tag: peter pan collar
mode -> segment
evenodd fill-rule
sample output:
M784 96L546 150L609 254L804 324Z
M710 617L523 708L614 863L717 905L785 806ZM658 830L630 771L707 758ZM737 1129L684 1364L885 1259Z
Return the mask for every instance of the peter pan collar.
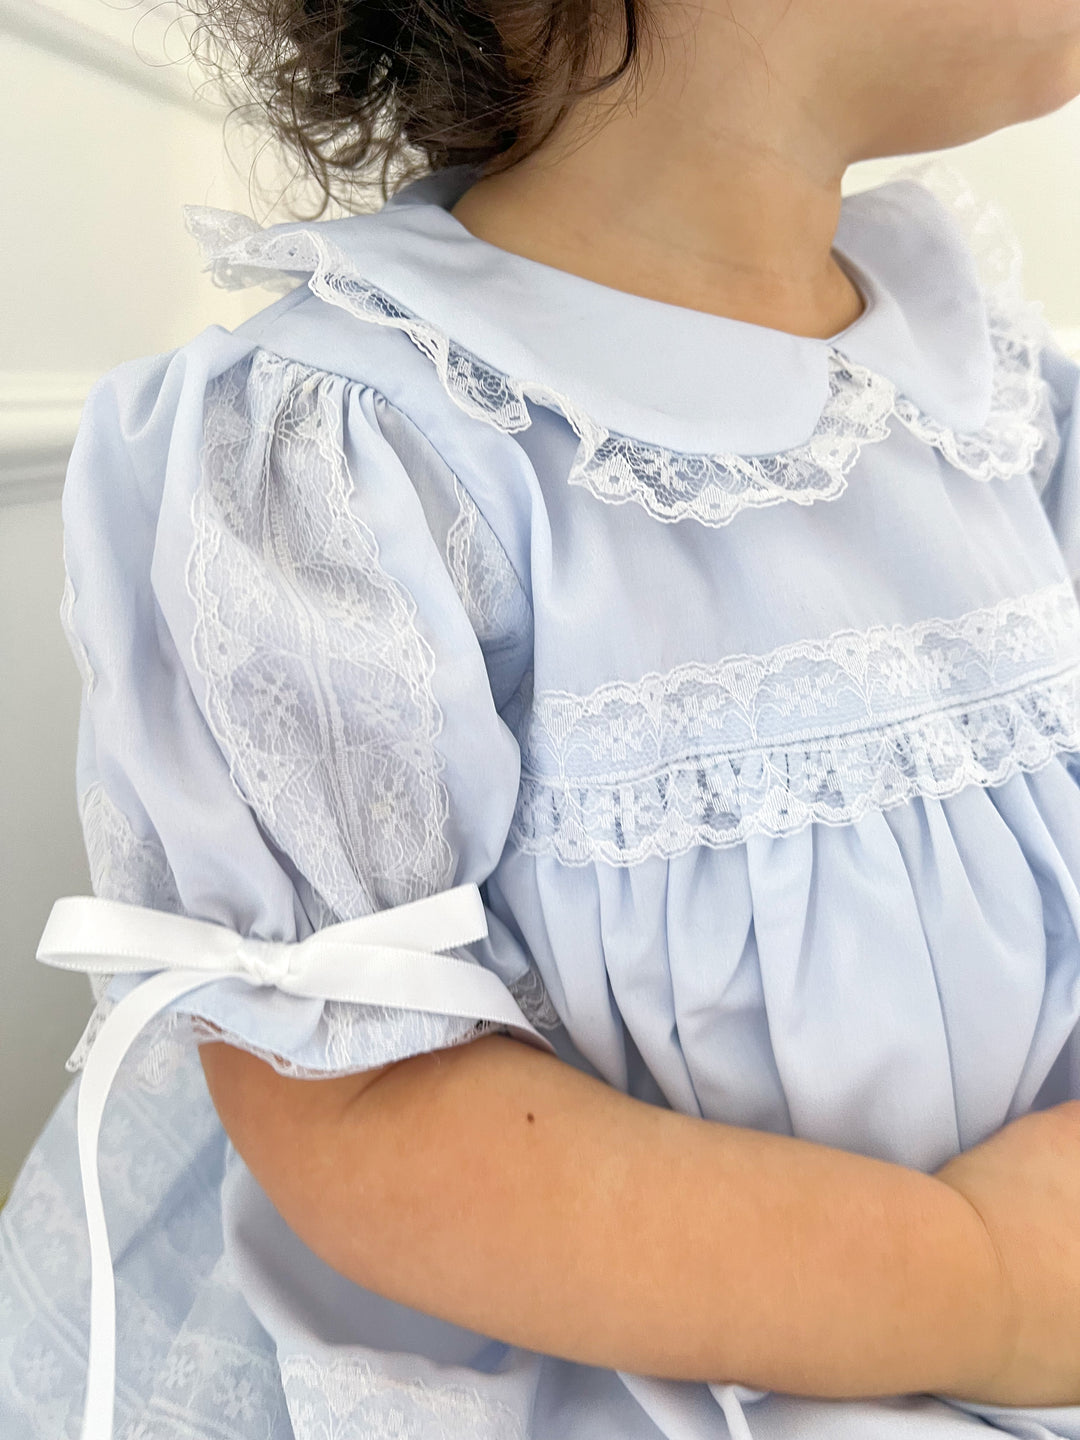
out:
M450 390L450 369L471 368L469 404L479 391L506 392L518 409L502 428L527 425L522 397L547 400L570 417L579 434L622 437L681 454L773 455L807 446L819 431L844 364L882 378L931 426L957 436L982 431L992 418L997 375L991 302L960 221L924 182L929 171L956 180L950 168L923 162L910 175L844 198L833 251L863 293L867 309L850 327L828 339L805 337L624 292L491 245L468 231L449 211L477 176L470 165L444 169L406 184L380 210L327 221L287 222L262 229L249 218L202 207L185 207L189 224L225 285L260 283L266 269L309 277L316 292L369 318L404 328L436 361ZM498 424L498 395L489 407Z
M449 211L476 177L471 167L462 166L423 177L398 191L380 213L338 222L342 247L363 258L364 275L500 371L529 379L570 398L605 428L668 448L702 452L777 453L805 443L816 429L829 392L827 355L830 348L892 381L922 410L953 431L978 430L985 424L992 401L993 359L986 309L973 258L953 217L933 194L912 180L900 179L844 199L833 249L866 301L864 313L847 329L828 339L801 336L620 291L493 246L473 235ZM366 222L362 234L352 228L359 218Z

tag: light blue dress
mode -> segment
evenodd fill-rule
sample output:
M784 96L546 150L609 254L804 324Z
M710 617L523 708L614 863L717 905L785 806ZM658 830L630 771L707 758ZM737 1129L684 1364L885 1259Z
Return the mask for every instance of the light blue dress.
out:
M449 213L474 174L460 167L410 183L377 214L260 228L240 215L193 208L188 220L223 284L274 283L286 292L234 333L213 325L173 352L120 364L89 396L62 495L67 579L61 613L84 683L76 784L96 894L213 921L260 940L298 941L327 925L475 881L485 901L490 937L469 948L567 1062L647 1102L931 1170L1024 1112L1080 1094L1080 438L1073 421L1080 369L1055 346L1002 219L938 164L845 199L834 250L868 304L855 324L829 340L804 338L619 292L481 242ZM1080 1440L1080 1408L1003 1409L919 1396L835 1402L624 1374L520 1350L378 1298L333 1273L288 1231L225 1137L205 1090L196 1043L221 1032L291 1075L341 1073L476 1038L476 1019L307 999L213 980L148 1027L122 1068L106 1109L100 1166L118 1287L117 1440L879 1440L958 1440L995 1430L1030 1440ZM7 1440L76 1440L86 1371L88 1272L73 1081L27 1160L0 1222L0 1434ZM95 980L98 1009L68 1068L77 1071L103 1018L135 979Z

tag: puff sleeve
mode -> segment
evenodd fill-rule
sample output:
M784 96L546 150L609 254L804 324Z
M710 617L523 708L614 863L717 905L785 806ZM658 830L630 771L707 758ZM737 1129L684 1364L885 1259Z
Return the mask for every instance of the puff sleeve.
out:
M503 850L517 797L520 755L497 706L488 663L506 700L529 664L531 610L507 558L458 482L408 423L373 386L291 361L213 327L178 351L123 364L99 380L87 400L61 496L66 580L61 615L83 682L76 771L77 797L95 895L216 923L253 939L296 943L323 928L487 878ZM495 1025L475 1017L303 997L223 976L176 1000L149 1026L131 1055L151 1070L200 1039L224 1038L263 1057L282 1073L307 1077L355 1071L474 1038ZM559 1023L545 998L537 1007L537 972L506 929L489 913L488 936L450 953L494 971L512 996L525 995L550 1028ZM108 1013L141 977L118 973L93 977L97 1008L67 1068L79 1069ZM465 519L473 532L472 570L485 563L486 633L451 549Z
M1041 502L1055 535L1074 585L1080 585L1080 365L1055 344L1045 344L1041 350L1040 365L1056 431L1056 441L1047 447L1046 464L1040 467L1045 473L1036 479Z

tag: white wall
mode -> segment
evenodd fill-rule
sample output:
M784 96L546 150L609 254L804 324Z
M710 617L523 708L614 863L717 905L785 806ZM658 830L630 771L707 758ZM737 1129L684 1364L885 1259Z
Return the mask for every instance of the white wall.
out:
M74 755L80 681L57 618L63 582L59 498L65 463L86 392L95 377L126 358L171 349L214 322L232 327L272 298L266 291L224 292L203 275L198 247L182 225L183 202L249 210L246 177L251 158L238 139L230 143L239 174L226 161L222 136L223 110L197 99L187 65L163 63L184 51L175 32L165 38L172 7L153 0L143 7L92 0L0 0L0 192L5 198L0 267L6 278L0 349L0 954L0 1197L69 1078L62 1066L91 1010L87 980L42 967L32 958L52 902L58 895L91 891L75 806ZM258 208L263 224L285 216Z
M37 964L33 953L53 899L90 890L75 807L74 750L80 683L57 619L62 586L58 495L82 399L93 378L124 359L174 348L212 322L231 327L273 298L262 289L230 294L213 288L181 220L181 203L209 204L254 212L262 224L287 217L288 209L251 203L246 189L253 148L231 140L232 166L224 156L221 110L194 98L187 65L161 63L185 48L165 35L172 4L154 0L124 8L98 0L0 0L0 193L8 199L0 243L0 268L7 278L0 349L0 913L0 1195L70 1078L62 1068L90 1010L88 983ZM1059 114L950 153L981 193L1004 204L1027 246L1029 294L1044 301L1050 322L1080 334L1080 142L1080 103ZM844 187L850 191L887 178L894 161L854 167Z

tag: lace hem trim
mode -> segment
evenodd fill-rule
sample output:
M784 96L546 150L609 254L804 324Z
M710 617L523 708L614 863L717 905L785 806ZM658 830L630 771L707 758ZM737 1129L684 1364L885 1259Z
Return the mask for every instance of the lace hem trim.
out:
M192 1049L203 1043L223 1041L245 1050L266 1062L280 1075L298 1079L316 1079L366 1070L414 1055L467 1043L502 1028L496 1022L326 1001L313 1040L306 1045L311 1063L294 1059L187 1010L168 1011L152 1020L141 1032L125 1060L125 1074L138 1090L157 1094L185 1062ZM534 1027L552 1032L563 1024L538 971L532 967L506 987ZM64 1068L70 1073L81 1071L100 1030L117 1003L105 994L113 975L100 973L90 976L96 1005Z
M889 381L829 349L829 395L814 435L805 445L767 456L678 452L605 429L567 396L540 383L502 373L357 273L356 265L315 227L271 235L249 217L208 207L185 206L186 227L200 245L216 283L227 288L266 283L266 271L308 273L311 292L365 321L400 329L429 357L448 396L466 413L510 434L530 426L529 399L563 415L580 439L568 479L609 503L636 502L656 519L671 523L688 517L713 528L727 524L742 510L793 501L804 505L839 497L864 447L887 438L894 417L959 470L982 482L1030 474L1041 486L1055 464L1060 442L1038 356L1052 336L1038 305L1023 298L1021 248L1001 209L978 199L955 169L938 159L911 166L897 175L917 180L950 207L967 233L982 275L995 358L994 390L990 417L983 430L960 435L923 413Z
M821 642L799 642L760 656L736 655L714 665L690 664L631 683L613 682L585 695L541 691L526 714L521 738L522 784L509 840L525 853L553 855L566 864L634 864L653 856L674 856L701 844L713 848L738 844L752 834L785 836L815 821L842 825L919 795L944 798L971 784L990 785L1045 764L1056 752L1080 749L1080 612L1070 583L1065 582L949 620L840 632Z

